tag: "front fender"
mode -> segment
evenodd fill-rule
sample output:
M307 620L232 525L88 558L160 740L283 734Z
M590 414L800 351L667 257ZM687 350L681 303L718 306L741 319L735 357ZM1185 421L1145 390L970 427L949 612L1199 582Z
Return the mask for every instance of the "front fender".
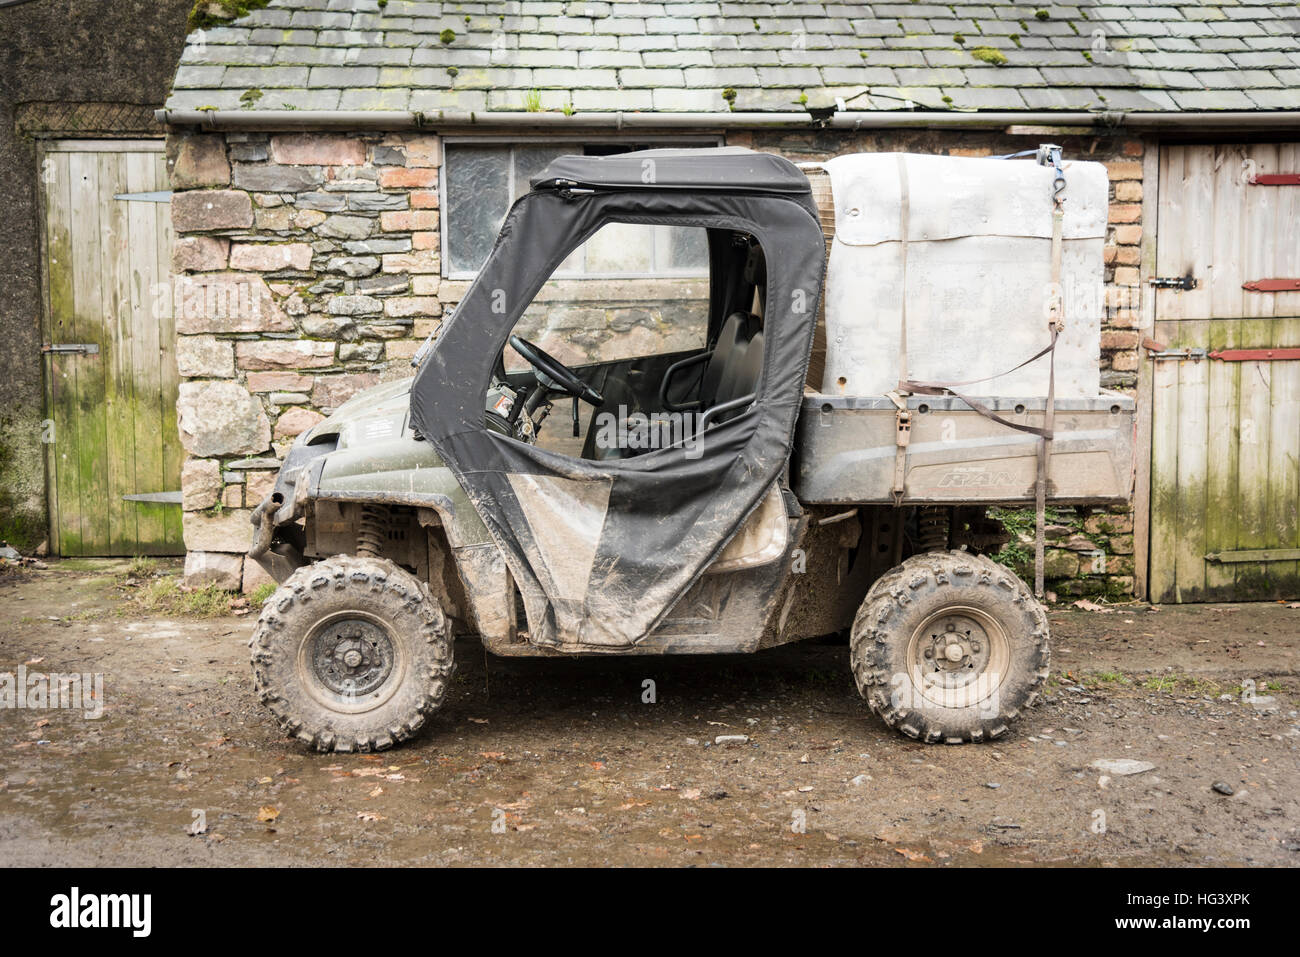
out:
M337 449L313 464L307 475L309 484L304 494L308 498L433 508L439 513L451 545L455 548L490 542L490 535L456 478L428 443L414 438L409 432L398 438L377 441L358 447Z
M285 457L272 492L255 508L251 518L256 530L254 545L248 555L279 581L304 562L302 528L294 523L306 513L309 502L314 499L433 508L440 517L452 547L471 546L491 541L489 534L456 478L429 444L416 437L409 425L409 380L382 385L357 395L296 440Z

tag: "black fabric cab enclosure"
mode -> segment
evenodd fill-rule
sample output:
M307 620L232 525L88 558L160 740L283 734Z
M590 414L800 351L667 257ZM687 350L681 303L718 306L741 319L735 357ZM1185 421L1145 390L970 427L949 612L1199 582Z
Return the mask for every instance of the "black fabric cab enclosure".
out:
M411 425L437 450L461 484L500 549L522 593L532 643L569 651L628 649L647 636L728 542L780 476L789 455L812 342L824 267L824 242L805 176L782 157L733 150L658 150L607 157L564 157L534 180L534 188L512 207L483 268L421 362L411 392ZM739 232L754 237L767 260L763 366L756 400L743 412L708 429L694 450L678 445L619 460L591 461L551 452L486 429L483 402L498 357L516 323L559 262L606 223L696 226L709 230L714 262L709 329L716 335L726 300L718 288L716 241Z

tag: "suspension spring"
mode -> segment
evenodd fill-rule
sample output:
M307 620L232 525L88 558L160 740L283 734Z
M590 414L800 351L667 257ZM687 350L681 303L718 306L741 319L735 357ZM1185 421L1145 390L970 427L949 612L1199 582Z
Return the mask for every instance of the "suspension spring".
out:
M387 540L388 510L385 506L368 504L362 506L358 525L356 551L359 556L381 558Z
M923 506L918 509L918 550L923 553L945 550L949 543L950 510L946 507L940 506Z

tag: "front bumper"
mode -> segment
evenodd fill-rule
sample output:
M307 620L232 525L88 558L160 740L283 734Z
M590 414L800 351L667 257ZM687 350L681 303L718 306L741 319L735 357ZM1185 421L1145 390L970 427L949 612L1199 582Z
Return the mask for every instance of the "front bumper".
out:
M313 483L313 475L318 476L323 457L336 448L336 442L327 440L307 445L305 435L291 447L279 472L274 488L253 510L250 520L254 527L254 542L247 555L278 582L283 582L291 573L306 562L303 556L304 539L303 530L295 523L304 513Z

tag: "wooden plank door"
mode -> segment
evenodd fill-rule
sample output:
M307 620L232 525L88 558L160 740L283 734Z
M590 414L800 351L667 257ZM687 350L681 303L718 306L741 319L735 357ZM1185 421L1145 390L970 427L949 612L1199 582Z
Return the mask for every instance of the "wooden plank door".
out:
M70 141L47 144L42 152L45 325L47 402L47 464L52 551L63 556L183 554L179 504L129 501L124 496L179 490L181 458L175 413L178 383L173 347L175 326L170 309L155 308L155 303L169 301L154 294L168 279L172 237L168 204L116 199L120 195L168 189L162 143L154 141Z
M1149 595L1153 601L1225 601L1300 597L1300 360L1223 361L1208 357L1153 359L1152 443ZM1170 350L1217 351L1300 347L1300 292L1260 292L1243 289L1243 283L1270 278L1300 278L1300 186L1251 185L1253 175L1300 172L1300 143L1163 147L1161 152L1156 260L1157 277L1194 276L1199 284L1192 290L1157 289L1154 336Z

